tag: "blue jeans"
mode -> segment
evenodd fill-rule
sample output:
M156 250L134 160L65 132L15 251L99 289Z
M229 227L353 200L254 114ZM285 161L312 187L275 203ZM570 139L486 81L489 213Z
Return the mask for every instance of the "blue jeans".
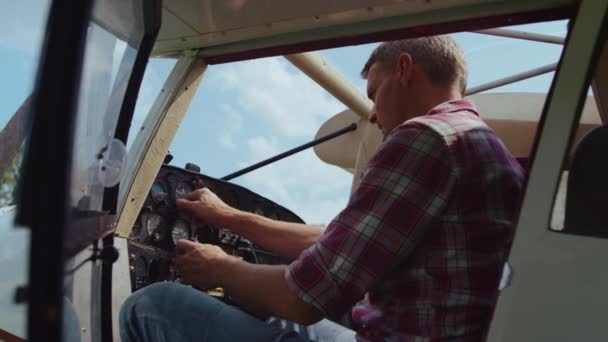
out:
M120 316L121 338L123 342L136 341L169 341L173 342L186 341L310 341L294 331L271 325L232 306L228 305L193 288L175 283L164 282L148 286L132 294L122 306Z

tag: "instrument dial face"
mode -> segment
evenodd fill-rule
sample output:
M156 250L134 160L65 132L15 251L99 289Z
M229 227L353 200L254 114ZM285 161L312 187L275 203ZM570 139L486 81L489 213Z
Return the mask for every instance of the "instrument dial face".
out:
M164 185L163 184L159 182L154 182L151 188L151 192L154 193L165 193L167 192Z
M156 234L160 234L158 228L160 227L162 219L160 215L156 214L149 214L146 219L145 225L148 236L155 236L155 233ZM156 240L160 239L160 235L158 238L155 237Z
M175 223L172 229L171 234L172 240L175 246L178 240L184 239L188 240L190 236L190 232L189 225L184 220L178 219Z
M179 199L184 198L193 191L193 190L192 186L185 182L182 182L178 183L175 190L176 196Z

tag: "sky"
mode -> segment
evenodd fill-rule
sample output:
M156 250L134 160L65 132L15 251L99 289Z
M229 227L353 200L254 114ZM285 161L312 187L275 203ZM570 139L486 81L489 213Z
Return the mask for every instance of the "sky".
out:
M187 161L199 165L203 173L215 177L220 177L299 145L312 140L321 124L345 107L281 56L209 67L170 148L174 158L171 164L183 167ZM339 168L322 163L310 149L233 180L291 210L310 223L327 223L347 204L352 176ZM0 0L0 8L11 8L11 14L0 21L0 126L1 129L32 90L48 1L25 0L17 2ZM561 50L561 46L467 33L452 35L462 47L469 65L469 87L558 61ZM128 145L134 140L136 134L175 62L170 59L152 59L147 68L142 84ZM376 44L368 44L320 51L321 56L355 85L364 94L365 82L358 73ZM491 92L533 91L545 93L549 87L553 73L496 89ZM514 28L561 36L566 34L566 22L559 21ZM0 305L9 301L11 287L0 278ZM3 246L15 246L12 237L0 230L0 252L9 253ZM0 270L11 256L2 254L0 258ZM14 238L25 242L24 234Z

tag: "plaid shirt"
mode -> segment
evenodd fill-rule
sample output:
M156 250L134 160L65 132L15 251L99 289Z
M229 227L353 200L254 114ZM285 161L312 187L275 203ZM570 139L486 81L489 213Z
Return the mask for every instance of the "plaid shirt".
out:
M478 117L472 104L464 99L441 104L425 115L407 121L391 131L364 170L360 185L352 195L346 208L331 222L318 242L306 250L289 266L286 277L291 288L301 299L322 311L326 317L338 321L350 310L359 340L384 340L427 341L445 339L452 341L479 341L487 331L495 302L499 280L514 232L513 221L516 215L523 181L522 169L493 131Z

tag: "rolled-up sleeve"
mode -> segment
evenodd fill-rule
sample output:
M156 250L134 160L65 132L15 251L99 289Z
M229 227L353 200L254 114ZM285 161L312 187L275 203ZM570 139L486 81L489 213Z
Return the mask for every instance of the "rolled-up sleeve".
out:
M428 231L429 223L443 211L454 183L454 174L452 159L443 137L424 125L406 125L398 128L388 137L368 164L363 174L360 185L352 195L347 206L328 226L322 237L312 246L303 252L287 269L286 278L291 289L304 301L316 307L328 318L339 319L365 294L382 275L407 258L416 247L422 236Z

